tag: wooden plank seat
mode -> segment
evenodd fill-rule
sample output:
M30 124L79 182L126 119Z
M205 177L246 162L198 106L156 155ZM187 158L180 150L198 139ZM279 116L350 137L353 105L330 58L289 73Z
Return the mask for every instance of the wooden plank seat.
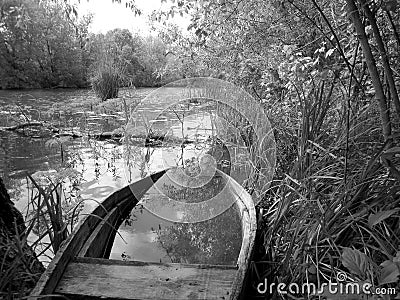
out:
M117 260L77 257L68 265L62 278L57 287L55 292L71 299L88 299L92 298L111 299L168 299L172 300L195 299L229 299L233 284L237 271L237 266L183 264L169 263L151 263L130 261L126 262Z

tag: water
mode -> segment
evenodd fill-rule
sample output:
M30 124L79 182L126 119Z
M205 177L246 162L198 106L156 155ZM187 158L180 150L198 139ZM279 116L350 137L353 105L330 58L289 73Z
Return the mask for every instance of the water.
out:
M188 145L184 148L176 144L160 147L146 147L142 144L132 145L129 168L123 145L118 141L99 141L87 137L88 134L110 132L126 124L127 120L122 100L111 100L106 105L98 103L92 92L87 90L15 91L0 91L0 126L10 126L31 120L38 120L52 123L61 129L60 133L85 133L83 138L55 137L53 132L39 128L28 128L19 133L0 131L0 173L17 207L29 217L27 210L30 192L25 173L33 174L34 178L65 176L66 193L70 198L64 208L66 212L82 200L81 216L87 213L114 191L125 186L129 182L165 168L165 161L173 165L182 164L193 156L204 154L210 146L197 148L198 143ZM241 245L241 229L240 222L234 205L216 218L191 224L173 222L177 209L167 208L167 220L158 216L140 204L135 207L130 216L119 229L111 255L115 259L150 261L223 264L235 264ZM206 143L209 132L204 114L198 114L187 119L185 135L192 139ZM181 132L178 119L172 119L173 124L166 124L161 115L153 124L160 131L167 129L171 137L179 137ZM151 92L153 89L141 89L137 91L123 90L120 94L126 98L128 105L134 104ZM142 109L154 112L157 108L157 103L150 103ZM162 202L152 201L149 193L144 199L156 206ZM47 250L48 257L40 257L44 261L49 260L53 254ZM65 169L75 171L63 173ZM201 128L194 128L201 123Z
M228 210L218 217L210 220L198 223L177 223L169 222L156 216L140 206L132 211L130 220L122 225L116 238L114 244L110 258L116 259L170 263L183 263L216 264L235 265L240 250L241 232L241 228L239 223L234 221L237 217L237 213L234 207ZM124 240L129 242L125 244Z
M227 179L218 171L210 178L203 176L192 177L190 186L176 180L179 175L179 170L173 168L160 178L149 190L138 205L132 210L131 214L119 231L121 235L115 240L112 257L117 259L119 254L124 260L143 260L157 262L213 264L225 264L230 265L235 264L240 251L241 229L236 206L231 204L235 203L236 197L229 188ZM216 218L206 218L211 215L204 203L217 195L229 203ZM201 215L205 215L204 221L196 222L185 222ZM124 237L134 242L127 244L122 244ZM214 204L211 209L215 210L217 208ZM203 184L206 178L208 182ZM151 249L150 253L147 249Z

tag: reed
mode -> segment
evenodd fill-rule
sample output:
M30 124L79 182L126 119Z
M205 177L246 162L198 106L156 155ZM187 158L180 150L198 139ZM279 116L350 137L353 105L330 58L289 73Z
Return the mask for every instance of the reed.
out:
M120 60L113 54L106 52L99 58L99 62L96 68L93 70L91 78L92 89L93 89L97 97L104 101L108 99L118 98L119 90L120 86L129 87L133 87L133 82L131 76L129 75L127 62L124 62Z
M382 263L393 262L393 257L399 255L400 231L399 204L399 180L394 172L390 172L384 161L388 153L380 131L379 109L370 101L366 107L353 106L352 113L343 103L347 102L346 97L333 96L338 94L339 85L334 82L332 87L327 87L321 82L309 91L301 90L302 86L298 85L292 89L299 89L297 101L278 106L266 103L275 131L278 160L277 172L271 186L266 193L262 202L261 224L263 249L259 255L260 264L252 283L254 288L267 277L268 283L313 283L317 286L329 280L335 281L335 276L340 272L347 273L349 280L360 281L366 280L376 287L384 282L388 286L395 286L400 282L395 278L386 282L381 278L385 272ZM351 254L352 266L347 262ZM278 293L270 296L278 298ZM287 120L283 125L282 119Z
M98 68L95 73L91 80L93 90L95 91L97 97L104 101L108 99L117 98L118 96L120 80L120 73L117 68L111 65L103 65Z

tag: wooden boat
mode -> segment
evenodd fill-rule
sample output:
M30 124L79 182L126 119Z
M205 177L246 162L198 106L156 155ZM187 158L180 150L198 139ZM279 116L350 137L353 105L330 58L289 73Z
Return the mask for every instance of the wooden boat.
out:
M61 297L69 299L169 299L173 300L186 299L243 299L244 285L254 245L256 229L256 220L254 204L250 195L237 183L233 180L231 188L239 197L236 203L241 220L242 228L242 244L236 265L205 265L170 263L157 263L133 261L124 261L108 259L116 233L114 228L118 228L132 209L155 182L165 175L167 171L162 171L128 185L124 188L113 193L80 222L75 231L66 240L39 280L31 295L30 299L57 298Z

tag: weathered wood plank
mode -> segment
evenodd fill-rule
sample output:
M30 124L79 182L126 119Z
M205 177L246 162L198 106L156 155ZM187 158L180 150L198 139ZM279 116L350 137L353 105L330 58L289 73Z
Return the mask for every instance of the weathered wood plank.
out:
M94 297L100 297L104 299L168 299L172 300L203 299L229 299L233 284L237 271L235 266L219 268L215 265L210 268L176 264L140 263L136 266L133 261L128 264L113 264L109 261L105 263L99 263L101 259L88 262L70 262L57 288L56 292L71 298Z
M230 269L237 270L239 266L235 265L223 265L201 264L175 263L151 262L135 261L133 260L125 261L117 259L107 259L87 257L76 257L72 259L72 262L93 264L116 265L123 265L146 266L152 265L169 266L178 266L182 268L186 267L189 268L212 269L212 268L223 269Z

